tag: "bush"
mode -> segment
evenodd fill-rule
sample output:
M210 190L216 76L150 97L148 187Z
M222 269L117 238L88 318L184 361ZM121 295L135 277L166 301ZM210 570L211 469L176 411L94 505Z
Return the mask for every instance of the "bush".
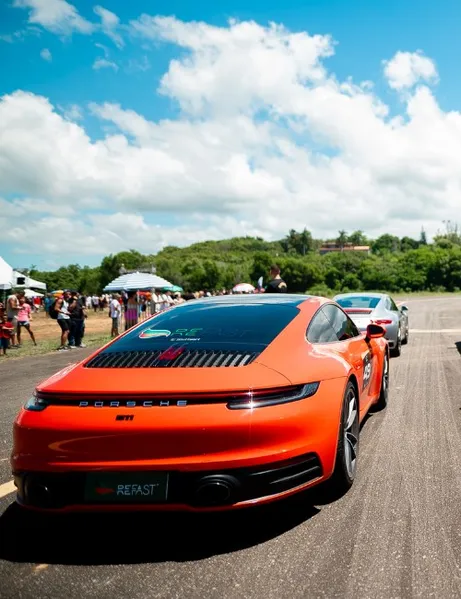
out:
M326 297L331 299L335 294L336 296L336 292L325 285L318 285L313 287L306 291L306 294L314 296Z

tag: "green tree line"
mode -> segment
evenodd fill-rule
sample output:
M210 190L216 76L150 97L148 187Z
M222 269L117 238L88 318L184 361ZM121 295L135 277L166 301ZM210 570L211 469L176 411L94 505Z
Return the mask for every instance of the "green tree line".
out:
M305 229L300 232L292 230L282 240L270 242L261 238L239 237L226 240L201 242L184 248L169 246L154 255L144 255L135 250L125 251L105 257L97 268L74 264L62 267L54 271L41 271L32 266L29 275L46 283L49 290L64 288L75 288L85 293L101 292L105 285L118 276L122 267L129 270L154 266L160 276L190 291L229 288L240 282L256 283L260 276L267 280L269 266L275 262L279 265L290 292L307 292L324 295L357 290L385 290L390 292L435 291L458 291L461 287L461 237L457 227L448 223L445 232L435 236L432 243L428 243L423 230L418 240L407 237L400 238L387 234L370 241L361 230L350 233L339 231L337 239L324 241L316 239ZM345 250L321 255L319 249L326 242L333 242ZM351 245L370 245L370 253L346 250Z

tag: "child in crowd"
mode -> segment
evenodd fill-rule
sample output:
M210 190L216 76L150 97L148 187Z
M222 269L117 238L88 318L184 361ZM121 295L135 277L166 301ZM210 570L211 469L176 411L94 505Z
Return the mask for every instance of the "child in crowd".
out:
M20 306L18 314L18 325L17 332L18 344L21 345L21 333L23 328L27 331L33 342L35 346L37 345L34 334L30 325L31 317L31 307L26 301L24 297L19 298L19 304Z
M13 323L7 321L7 318L5 314L3 314L0 320L0 349L5 356L10 343L10 339L11 339L14 332L14 328Z

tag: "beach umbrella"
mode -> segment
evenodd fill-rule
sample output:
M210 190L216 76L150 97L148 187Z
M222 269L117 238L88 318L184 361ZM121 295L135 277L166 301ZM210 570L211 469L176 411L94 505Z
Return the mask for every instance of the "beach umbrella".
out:
M254 292L255 288L254 286L248 283L241 283L234 286L233 291L235 293L250 293Z
M127 291L136 291L158 289L162 289L172 285L170 282L156 275L148 273L137 272L135 273L130 273L119 276L110 283L104 288L104 292Z

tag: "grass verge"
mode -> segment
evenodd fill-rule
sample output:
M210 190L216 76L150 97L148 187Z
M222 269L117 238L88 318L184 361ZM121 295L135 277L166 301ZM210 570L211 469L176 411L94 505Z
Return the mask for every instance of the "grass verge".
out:
M38 341L37 346L34 346L27 334L23 339L23 344L21 348L7 350L6 359L18 359L26 357L42 355L56 352L58 345L57 341L55 339ZM88 348L92 347L96 348L102 346L110 340L110 336L104 334L98 333L90 334L86 334L83 341ZM5 356L0 356L0 364L5 358ZM70 351L77 354L78 349Z
M423 297L435 298L439 297L443 298L450 297L461 297L461 292L451 292L443 291L445 292L427 291L422 291L420 292L411 292L407 293L401 292L394 294L389 294L397 298L404 297L408 297L409 299L414 298L425 298Z

